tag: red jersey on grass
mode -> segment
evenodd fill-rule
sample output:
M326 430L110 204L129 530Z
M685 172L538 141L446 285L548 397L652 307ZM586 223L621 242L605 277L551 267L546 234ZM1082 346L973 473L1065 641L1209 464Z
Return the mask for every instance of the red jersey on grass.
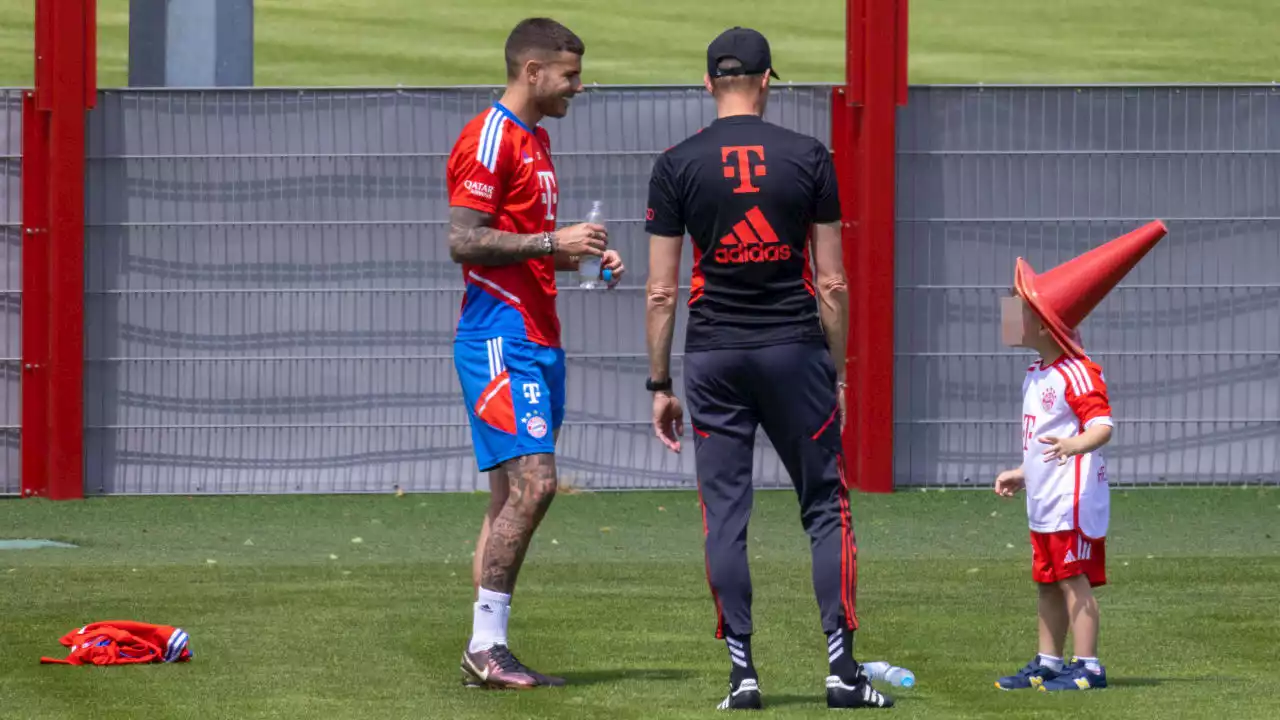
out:
M132 621L107 621L93 623L72 631L60 638L61 644L70 648L70 653L66 659L42 657L41 664L106 665L163 662L185 662L191 659L187 633L180 628Z

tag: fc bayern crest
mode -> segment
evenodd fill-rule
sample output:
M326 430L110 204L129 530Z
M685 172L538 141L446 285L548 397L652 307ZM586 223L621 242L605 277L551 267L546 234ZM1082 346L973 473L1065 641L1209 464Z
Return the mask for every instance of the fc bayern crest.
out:
M541 417L536 415L526 420L526 429L529 435L536 439L540 439L546 436L547 432L547 422Z
M1055 388L1049 387L1042 394L1041 400L1043 409L1047 412L1051 411L1055 404L1057 399Z

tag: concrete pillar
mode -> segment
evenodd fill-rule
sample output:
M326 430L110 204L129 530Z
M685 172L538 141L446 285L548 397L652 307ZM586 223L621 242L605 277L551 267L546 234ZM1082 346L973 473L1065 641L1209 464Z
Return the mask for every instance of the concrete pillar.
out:
M134 87L224 87L253 85L253 0L130 0L129 37L129 86Z

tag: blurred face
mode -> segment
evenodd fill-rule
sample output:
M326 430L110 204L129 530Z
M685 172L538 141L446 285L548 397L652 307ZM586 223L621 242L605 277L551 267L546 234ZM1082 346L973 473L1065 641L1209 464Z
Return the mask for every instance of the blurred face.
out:
M1001 298L1001 338L1004 345L1011 347L1023 347L1035 349L1041 344L1039 337L1047 332L1037 315L1019 295Z
M539 60L530 60L526 65L526 74L531 86L531 95L539 112L546 117L562 118L566 116L572 98L582 90L581 74L582 68L582 57L574 53L563 51Z

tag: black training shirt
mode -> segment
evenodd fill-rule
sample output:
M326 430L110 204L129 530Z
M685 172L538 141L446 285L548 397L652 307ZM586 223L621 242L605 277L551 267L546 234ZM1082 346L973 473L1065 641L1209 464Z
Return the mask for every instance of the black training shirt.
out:
M811 225L841 220L839 197L830 154L820 141L767 122L754 115L724 117L661 155L655 164L650 181L646 231L652 235L677 237L689 233L695 246L686 351L772 345L823 337L812 283L808 247Z

